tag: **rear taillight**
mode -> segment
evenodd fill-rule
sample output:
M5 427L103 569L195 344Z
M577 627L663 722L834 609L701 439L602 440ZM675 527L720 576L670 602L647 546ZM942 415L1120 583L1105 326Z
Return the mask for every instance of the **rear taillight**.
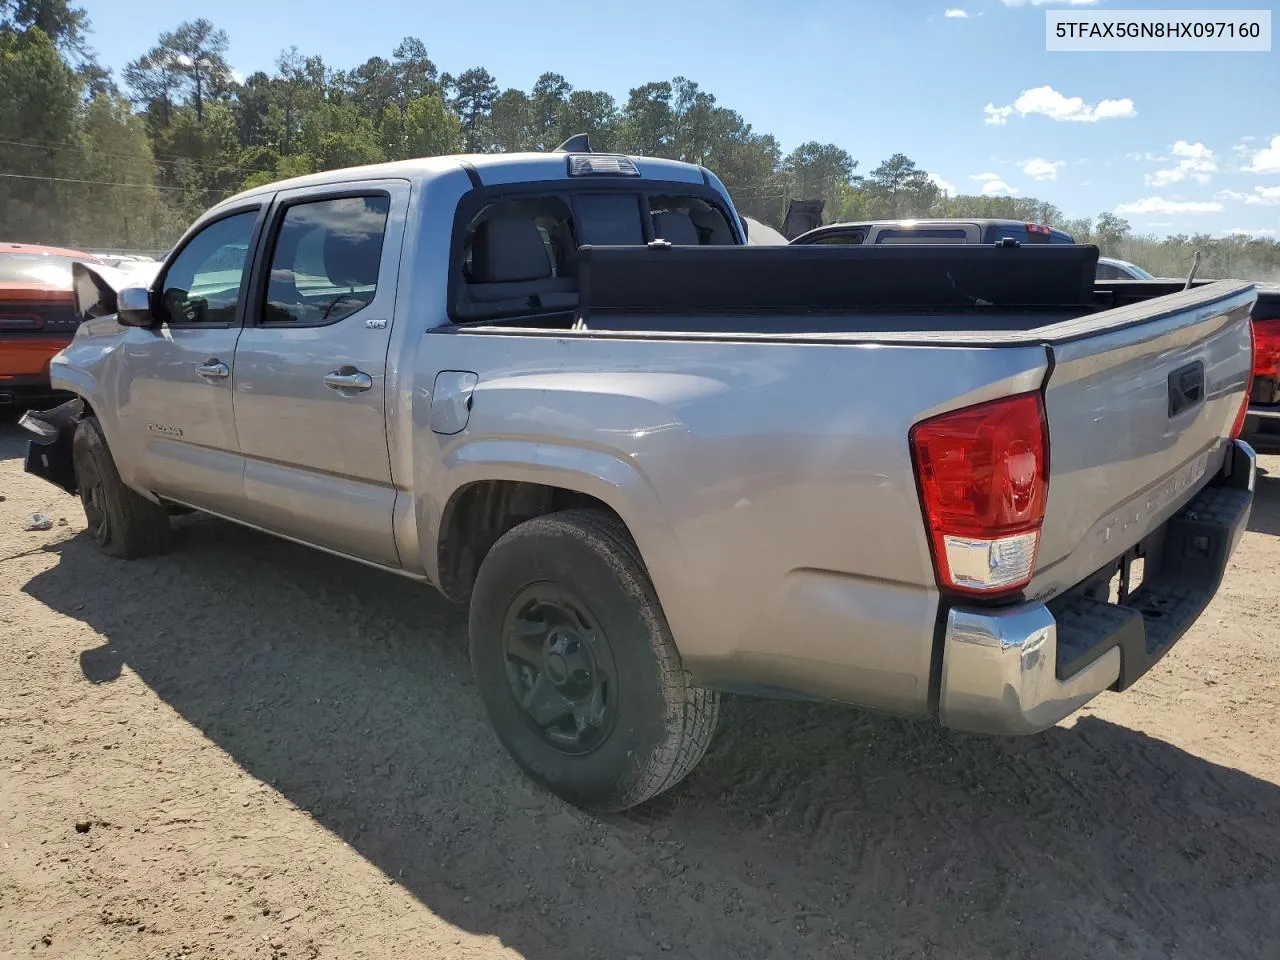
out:
M1015 591L1025 586L1033 576L1047 494L1049 445L1043 400L1039 393L1026 393L953 411L918 423L910 432L910 443L926 526L929 530L938 584L948 590L985 596Z
M1280 318L1257 321L1252 321L1253 373L1255 377L1280 377Z
M1246 379L1245 391L1231 429L1230 438L1234 440L1239 438L1243 430L1252 393L1255 376L1275 376L1275 360L1272 361L1271 373L1259 373L1259 334L1263 329L1249 320L1250 333L1249 340L1251 355L1249 365L1249 373Z
M1051 228L1047 226L1031 223L1027 223L1025 226L1028 232L1041 235L1048 236L1052 233Z

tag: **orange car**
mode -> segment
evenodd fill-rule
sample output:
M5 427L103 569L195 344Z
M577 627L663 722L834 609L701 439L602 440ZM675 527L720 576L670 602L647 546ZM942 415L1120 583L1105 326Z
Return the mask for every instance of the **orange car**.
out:
M73 301L71 263L77 260L98 264L103 263L98 257L73 250L29 244L0 243L0 405L38 403L59 397L49 381L49 360L69 343L78 325Z

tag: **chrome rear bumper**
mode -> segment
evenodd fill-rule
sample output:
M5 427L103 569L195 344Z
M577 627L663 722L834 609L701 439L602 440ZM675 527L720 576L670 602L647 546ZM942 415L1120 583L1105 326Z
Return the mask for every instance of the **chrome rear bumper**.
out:
M1253 498L1255 459L1251 446L1236 440L1221 477L1172 518L1161 531L1159 563L1149 561L1146 579L1124 605L1099 602L1083 595L1001 609L955 607L949 611L944 630L939 717L947 727L981 733L1025 734L1047 729L1107 689L1125 690L1156 663L1193 624L1216 593L1230 556L1247 526Z

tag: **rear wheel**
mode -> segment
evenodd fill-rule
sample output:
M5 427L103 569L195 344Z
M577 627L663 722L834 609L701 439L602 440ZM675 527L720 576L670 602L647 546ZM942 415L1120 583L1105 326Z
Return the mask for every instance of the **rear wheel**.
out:
M168 551L170 539L170 522L164 507L146 499L124 484L120 477L96 417L86 417L76 425L72 450L77 486L84 510L89 533L102 552L126 560Z
M472 662L483 702L498 737L524 770L554 793L577 805L604 812L632 807L674 786L697 765L712 738L718 714L718 695L694 685L682 663L636 547L619 521L602 511L574 510L537 518L517 526L498 541L481 564L471 601L470 638Z

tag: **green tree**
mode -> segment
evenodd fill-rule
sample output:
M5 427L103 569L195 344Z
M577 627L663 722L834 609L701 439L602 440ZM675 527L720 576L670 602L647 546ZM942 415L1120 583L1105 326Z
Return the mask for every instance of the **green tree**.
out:
M324 98L327 77L323 60L317 56L304 57L295 46L281 53L277 59L276 100L280 123L279 147L281 154L287 155L295 150L305 112Z
M173 32L162 37L161 45L171 49L177 56L177 61L189 84L190 103L194 108L198 122L202 121L205 100L210 97L220 98L226 93L231 77L225 55L229 47L227 32L217 28L207 19L200 18L179 25Z
M782 169L790 175L792 194L799 199L830 199L838 194L842 186L848 185L857 166L857 162L843 149L835 145L809 141L796 148L782 163Z
M1093 233L1094 240L1103 252L1112 254L1119 249L1122 242L1131 235L1131 227L1128 221L1109 212L1099 214L1095 222Z
M517 152L530 149L532 138L530 131L531 106L529 97L522 91L513 88L504 91L495 98L490 113L490 134L491 148L498 152Z
M275 98L275 92L271 78L265 72L259 71L251 75L236 89L233 108L240 145L245 148L255 148L265 146L273 142L271 113Z
M7 174L0 178L0 220L7 238L30 238L69 241L66 216L80 198L80 185L60 181L79 179L78 146L75 141L81 90L79 79L41 28L33 27L21 32L0 28L0 90L7 91L0 101L0 169Z
M420 96L410 102L402 118L395 107L386 107L382 123L385 159L405 159L413 157L427 157L456 153L463 149L463 131L458 117L449 111L441 98L435 95Z
M529 147L535 151L551 151L575 131L566 131L567 109L569 97L573 88L559 73L544 73L537 80L528 99Z
M72 231L67 240L79 246L136 248L145 249L166 245L170 237L186 224L176 222L161 190L155 186L157 171L144 121L132 112L128 102L117 96L100 94L87 104L81 125L79 170L81 178L93 182L84 186L85 201L70 212Z
M6 28L14 32L23 33L32 30L39 30L60 49L81 58L88 57L85 36L89 28L87 15L83 8L71 6L68 0L4 0L0 5L0 28Z
M438 68L429 57L424 43L416 37L405 37L393 52L392 68L394 80L394 95L402 113L407 112L409 102L425 96L442 96L443 92L439 80Z
M566 137L581 133L587 134L593 143L604 147L616 137L617 107L614 97L602 91L574 90L562 108L562 121L561 130Z
M621 148L632 154L654 156L668 156L675 134L672 105L673 91L671 82L654 82L632 89L622 112L620 123L620 134Z
M896 153L873 169L866 178L865 187L873 200L878 201L876 217L905 218L925 215L942 192L915 163L902 153Z
M394 65L381 57L374 56L346 75L345 79L353 101L364 114L378 119L386 107L394 105L403 112L403 108L408 102L401 97L402 86Z
M484 150L487 118L497 97L498 87L492 76L484 68L476 67L466 71L456 78L447 78L446 84L452 91L450 105L460 119L463 132L465 151L476 152Z
M153 48L141 57L127 64L124 71L124 78L133 95L135 102L143 106L153 132L167 128L172 121L175 96L184 84L184 71L178 53L161 44Z

